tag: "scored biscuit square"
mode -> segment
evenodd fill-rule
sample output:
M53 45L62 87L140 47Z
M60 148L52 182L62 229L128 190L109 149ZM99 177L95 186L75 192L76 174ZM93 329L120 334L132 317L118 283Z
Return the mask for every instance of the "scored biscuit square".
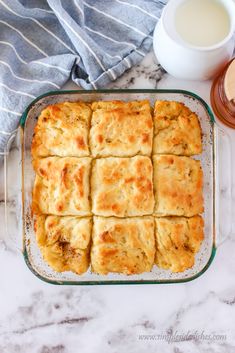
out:
M189 156L199 154L202 152L202 134L199 120L196 114L194 113L182 103L173 101L156 101L154 111L154 130L153 153L156 154L169 154Z
M180 217L169 217L155 218L156 253L155 262L160 268L169 269L173 272L181 272L193 266L195 261L195 255L199 250L201 243L204 238L204 223L201 216L195 216L190 218Z
M93 272L104 275L111 272L116 273L120 273L129 275L138 274L144 272L151 271L154 262L155 250L154 227L154 221L152 217L136 217L123 219L112 217L108 218L98 217L94 217L94 221L92 235L91 264Z
M49 157L41 159L37 159L33 161L33 165L36 175L33 192L33 203L32 208L34 213L38 213L60 215L74 215L85 216L90 215L90 187L89 183L91 159L87 157L82 158L70 157Z
M93 114L92 115L90 135L90 146L92 155L102 157L112 156L123 157L130 157L138 154L150 156L152 151L153 124L152 120L150 103L146 100L141 101L134 101L130 102L112 101L94 102L92 105Z
M38 119L37 125L35 127L31 150L33 158L52 156L56 155L59 156L69 156L82 157L89 156L88 138L91 115L91 109L88 104L81 102L70 103L70 101L49 106L42 111Z
M156 155L153 157L154 173L154 181L155 205L154 214L161 216L168 216L170 215L190 217L203 212L203 175L200 162L191 158L171 155Z
M150 214L153 212L154 202L152 176L153 172L152 163L149 157L140 156L136 156L131 158L119 158L111 157L94 160L91 175L91 185L92 211L95 215L106 216L115 216L119 217L132 216L140 216Z
M37 215L35 221L35 229L37 242L44 259L49 265L52 268L57 272L72 271L78 274L81 274L87 271L90 263L90 252L91 234L92 222L91 218L83 218L67 216L63 217L41 215Z

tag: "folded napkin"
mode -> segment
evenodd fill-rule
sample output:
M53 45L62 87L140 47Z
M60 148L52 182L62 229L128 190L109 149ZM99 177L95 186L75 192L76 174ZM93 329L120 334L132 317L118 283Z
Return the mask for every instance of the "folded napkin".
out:
M29 103L39 95L45 92L60 89L70 77L77 84L86 89L95 89L104 87L111 81L115 80L128 69L140 61L151 48L153 30L160 16L162 8L167 1L150 0L32 0L0 0L0 155L4 155L4 146L11 132L17 128L21 114Z

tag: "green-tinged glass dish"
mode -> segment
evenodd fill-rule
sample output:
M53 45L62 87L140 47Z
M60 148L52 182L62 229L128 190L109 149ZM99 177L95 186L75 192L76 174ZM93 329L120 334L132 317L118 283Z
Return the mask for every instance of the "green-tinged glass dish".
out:
M215 179L216 171L217 152L216 143L218 134L213 115L207 104L198 96L190 92L181 90L142 90L110 90L88 91L79 90L73 91L60 91L50 92L43 95L34 100L27 108L23 114L20 123L20 130L21 140L20 147L22 178L21 177L22 189L22 237L23 241L22 248L23 254L26 262L31 271L39 278L49 283L57 284L72 285L115 284L147 284L170 283L178 283L193 280L205 272L211 263L216 253L216 240L217 234L216 230L218 225L217 214L217 197L218 193ZM34 128L39 114L47 105L65 101L73 101L118 100L136 100L149 99L153 106L155 100L175 100L185 103L190 109L198 114L203 132L203 153L199 156L194 157L201 160L204 176L204 193L205 211L203 215L205 223L205 237L200 250L197 255L194 267L182 273L173 273L167 270L159 269L156 265L151 272L138 275L129 276L116 274L110 274L106 276L93 274L90 270L86 273L82 275L78 275L71 272L58 273L54 271L46 264L42 258L35 239L35 234L33 228L33 219L31 213L31 202L33 182L35 177L31 162L31 154L30 149Z

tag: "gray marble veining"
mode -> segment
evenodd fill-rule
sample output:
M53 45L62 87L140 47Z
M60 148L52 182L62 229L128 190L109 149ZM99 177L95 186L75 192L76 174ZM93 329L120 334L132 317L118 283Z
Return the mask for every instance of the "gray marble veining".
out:
M0 353L91 353L95 352L128 353L146 352L151 353L235 353L235 347L235 240L235 228L232 233L219 247L214 261L208 271L195 281L179 285L111 286L64 287L47 284L36 278L25 265L22 255L10 247L4 247L0 241ZM161 70L156 62L151 52L141 64L130 70L109 88L179 88L191 90L199 94L208 102L210 82L194 82L180 81L170 77ZM9 203L12 213L11 228L16 238L19 234L16 218L17 213L15 201L19 192L16 182L17 174L12 160L11 171L11 190ZM0 239L7 243L4 226L3 179L3 170L0 174ZM232 151L234 151L234 131L228 131L232 139ZM69 83L66 88L76 89L75 84ZM233 164L232 171L234 176L235 168ZM233 217L235 208L233 199Z

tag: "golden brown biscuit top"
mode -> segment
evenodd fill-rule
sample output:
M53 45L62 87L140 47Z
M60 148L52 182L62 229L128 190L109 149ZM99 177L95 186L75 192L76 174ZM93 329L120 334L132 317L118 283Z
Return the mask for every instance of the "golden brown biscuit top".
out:
M33 158L58 155L56 156L77 156L81 157L89 155L88 136L91 114L91 109L88 104L81 102L69 103L71 102L65 102L51 105L44 109L41 113L36 124L31 149Z
M154 112L154 131L153 154L171 154L188 156L202 153L202 134L199 120L196 114L194 113L182 103L171 101L156 101Z
M200 216L193 216L203 212L203 177L200 162L186 156L202 152L201 129L197 115L180 102L166 101L155 101L154 117L148 100L126 102L115 100L89 103L77 102L73 103L67 102L52 105L43 110L38 119L32 143L33 166L36 173L33 194L32 210L37 215L36 230L38 243L44 258L55 271L65 271L70 270L80 274L86 271L89 265L90 242L92 223L91 218L78 218L90 216L93 212L93 244L91 254L93 271L100 274L114 273L136 274L151 270L155 257L154 219L146 215L165 216L155 220L157 247L156 263L159 267L168 268L174 272L183 271L193 265L195 254L198 250L203 238L203 221ZM183 217L164 217L166 216L185 216Z
M178 217L169 217L155 218L156 230L155 228L156 242L156 264L162 268L169 269L174 272L182 272L194 265L195 255L199 250L201 243L204 238L204 222L201 216L195 216L190 218Z
M137 156L130 158L104 158L94 161L92 171L91 185L92 201L92 210L95 215L108 216L114 215L119 217L152 214L154 203L152 177L152 165L151 160L147 157Z
M93 244L91 254L92 267L95 273L106 274L109 272L116 272L120 273L133 274L150 271L153 265L155 251L154 228L154 222L152 217L136 217L128 219L119 219L112 217L108 218L94 217L93 236Z
M122 157L133 156L137 154L150 155L152 150L152 145L153 125L150 105L148 101L132 102L125 103L127 102L111 101L113 102L97 102L92 104L93 112L91 125L90 136L91 152L93 156L118 156Z
M37 240L40 246L45 246L54 244L55 242L66 243L70 243L71 247L81 249L87 249L90 242L91 234L91 217L83 218L71 216L59 217L61 216L41 216L41 225L44 229L44 233L39 231L38 234L39 236ZM36 219L40 219L39 215Z
M90 190L89 181L91 160L87 157L82 158L68 157L61 158L59 157L48 157L41 159L37 159L33 161L33 166L36 173L35 183L33 193L33 211L37 213L40 212L45 214L66 215L90 215L90 207L89 196Z
M152 217L145 216L143 217L139 217L127 218L121 219L113 217L106 218L102 217L94 217L94 233L93 241L94 245L108 244L113 245L124 245L133 249L137 248L141 248L143 244L149 245L149 244L153 245L152 241L153 219Z
M93 111L95 111L99 109L104 110L121 109L125 109L131 111L135 111L139 112L144 111L148 111L150 108L150 104L148 100L131 101L127 102L122 101L118 100L114 100L110 101L101 101L93 102L91 105Z
M162 118L175 119L181 115L183 116L187 116L191 114L192 113L190 109L182 103L181 102L173 101L159 100L155 102L154 110L154 114L156 118Z
M189 217L203 212L203 175L200 163L201 162L188 157L182 157L170 155L157 155L153 157L154 165L154 178L155 200L155 214L160 216L171 215L185 216Z
M81 274L88 270L89 263L89 252L91 236L91 218L67 217L49 216L41 215L36 217L35 224L35 230L38 244L42 252L42 254L46 262L55 270L59 272L68 271L70 270L76 273Z

